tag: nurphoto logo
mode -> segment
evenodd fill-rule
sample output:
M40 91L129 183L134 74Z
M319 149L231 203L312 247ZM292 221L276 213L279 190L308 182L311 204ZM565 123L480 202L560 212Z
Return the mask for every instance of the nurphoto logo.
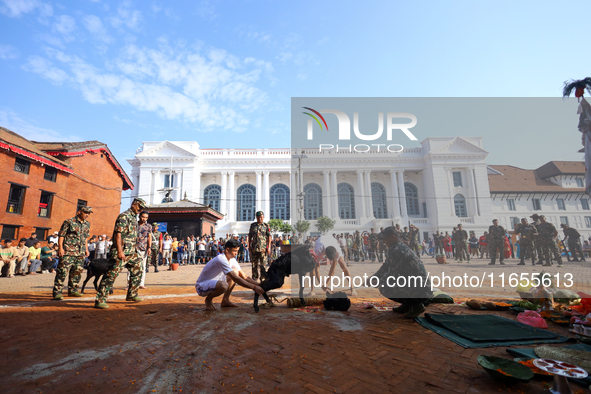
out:
M308 111L302 113L308 116L307 123L307 140L314 140L314 120L322 131L329 131L328 125L325 118L322 114L333 114L337 117L338 125L338 137L339 141L344 141L351 140L351 122L349 117L345 112L334 109L322 109L318 111L309 107L301 107ZM388 112L385 117L386 121L386 137L387 141L392 141L394 131L399 130L403 132L411 141L418 141L413 133L409 130L417 124L417 119L415 115L408 113ZM378 112L378 128L376 132L372 134L365 134L360 131L359 124L359 112L353 112L353 131L356 138L363 141L376 141L383 137L384 129L384 112ZM384 147L387 151L395 153L403 151L403 146L399 144L360 144L339 147L337 143L336 150L353 150L356 152L368 152L374 147L380 152L380 147ZM335 149L335 145L331 144L319 144L319 151ZM410 123L401 123L395 122L395 119L409 119Z

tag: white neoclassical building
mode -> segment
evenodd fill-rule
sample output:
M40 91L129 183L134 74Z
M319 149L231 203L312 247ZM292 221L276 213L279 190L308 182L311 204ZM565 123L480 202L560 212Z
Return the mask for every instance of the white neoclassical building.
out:
M152 205L161 203L168 193L173 202L185 198L192 201L211 205L225 216L215 229L218 234L232 232L242 234L247 232L257 210L265 211L266 219L280 218L294 223L301 218L311 222L311 232L315 231L316 218L326 215L336 220L335 232L348 232L383 227L397 223L406 226L410 222L420 228L422 237L437 230L448 230L462 222L466 229L482 232L489 227L493 215L486 160L488 152L483 149L481 137L451 137L447 138L429 138L423 141L420 147L404 149L400 154L386 151L358 152L345 150L321 152L316 149L298 150L297 154L306 156L300 160L292 158L292 149L200 149L198 142L184 141L144 142L130 161L132 180L137 186L134 192Z

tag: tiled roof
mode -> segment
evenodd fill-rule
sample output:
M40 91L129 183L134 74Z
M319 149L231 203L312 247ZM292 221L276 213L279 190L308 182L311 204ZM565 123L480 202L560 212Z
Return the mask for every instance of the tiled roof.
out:
M0 140L7 144L20 148L57 164L64 167L71 168L71 166L64 162L48 154L38 147L34 142L30 141L8 129L0 126Z
M584 162L580 161L550 161L536 170L538 176L542 178L546 178L561 175L585 175L585 167Z
M489 166L503 175L491 174L488 175L490 191L494 193L505 192L584 192L584 188L564 188L549 181L542 178L545 178L557 175L584 174L584 164L581 162L550 162L545 165L535 170L529 170L507 165L491 165ZM579 172L581 164L583 167L583 173Z
M43 142L31 141L41 149L45 151L64 151L79 150L85 148L93 148L98 147L105 146L105 144L99 141L93 140L94 141L74 142Z

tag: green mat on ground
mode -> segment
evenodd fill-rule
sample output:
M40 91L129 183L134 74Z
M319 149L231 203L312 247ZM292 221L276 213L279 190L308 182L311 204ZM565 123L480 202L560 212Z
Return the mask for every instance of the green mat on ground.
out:
M556 339L559 335L543 329L532 327L514 320L509 319L495 315L454 315L432 314L427 313L425 316L429 321L450 331L459 336L470 340L474 342L489 342L513 340L550 339Z
M424 317L419 317L415 319L421 325L465 348L473 348L507 346L530 345L549 343L558 343L567 342L569 338L558 335L546 330L532 327L510 319L494 315L439 315L426 313Z
M535 353L534 348L519 348L517 349L505 349L508 353L516 357L523 358L534 359L539 358ZM569 345L566 345L563 347L567 348L584 351L591 352L591 346L584 344L573 344ZM580 379L568 378L568 379L573 381L586 387L591 385L591 376L584 379Z

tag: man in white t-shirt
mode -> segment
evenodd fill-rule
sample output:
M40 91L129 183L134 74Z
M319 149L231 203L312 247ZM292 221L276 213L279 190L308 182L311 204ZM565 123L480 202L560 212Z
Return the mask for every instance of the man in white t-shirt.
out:
M213 298L223 295L221 303L221 307L235 307L239 306L230 301L230 295L237 283L244 287L254 290L257 294L262 295L264 291L255 280L247 276L241 269L236 260L236 256L240 248L240 242L236 240L231 239L226 242L224 252L214 258L207 263L203 269L196 283L196 290L199 296L206 297L205 302L206 310L213 311L217 309L213 304Z

